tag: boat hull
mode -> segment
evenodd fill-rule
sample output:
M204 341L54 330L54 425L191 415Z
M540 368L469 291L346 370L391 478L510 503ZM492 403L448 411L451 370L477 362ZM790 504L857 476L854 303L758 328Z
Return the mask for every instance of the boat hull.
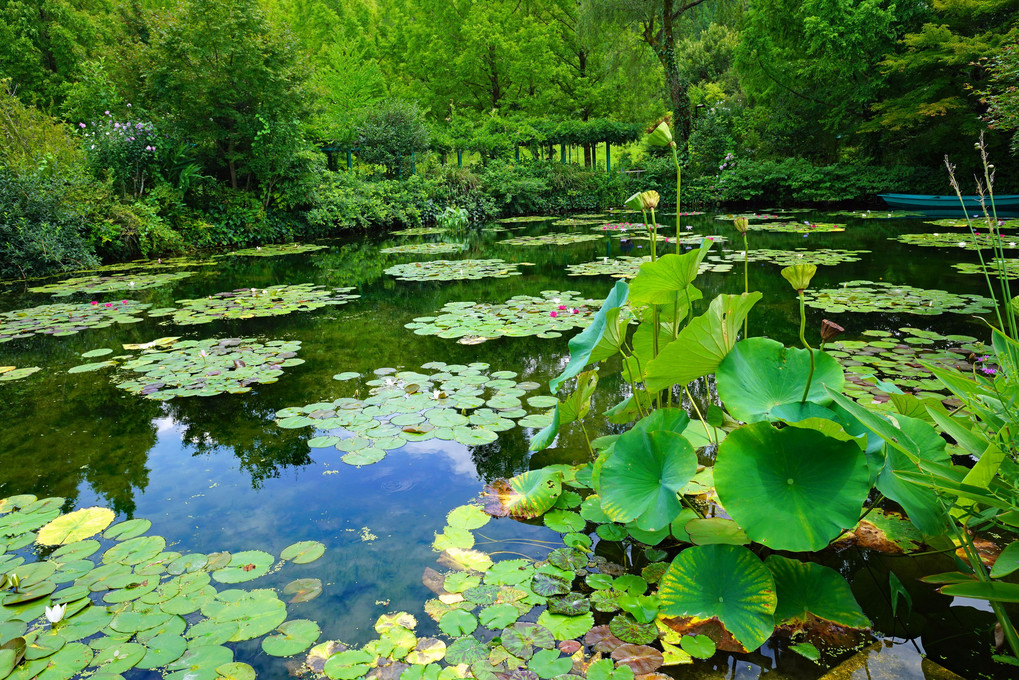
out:
M878 194L888 206L900 210L950 212L962 214L963 209L960 205L959 197L954 195L948 196L908 194ZM995 197L994 201L995 207L998 211L1014 212L1019 211L1019 195L1004 195ZM963 196L963 204L967 213L981 211L980 200L979 196Z

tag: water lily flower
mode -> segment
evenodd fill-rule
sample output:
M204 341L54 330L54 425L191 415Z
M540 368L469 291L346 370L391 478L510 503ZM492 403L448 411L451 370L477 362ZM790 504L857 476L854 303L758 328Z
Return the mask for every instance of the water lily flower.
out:
M687 227L686 225L686 230L690 231L694 228L693 227L688 225Z
M557 312L553 310L549 312L550 317L555 318L558 316Z
M96 301L91 301L90 304L93 305L98 305L98 302Z
M113 305L113 303L105 303L105 307L112 307Z
M52 625L58 623L63 619L67 606L66 604L57 604L52 607L48 606L45 607L44 613L47 620Z
M560 304L558 307L559 310L566 310L568 306Z
M440 398L440 391L437 389L435 389L432 395L432 399L437 400L441 399Z
M938 233L935 233L931 234L935 237L937 237L941 235Z
M966 243L961 241L958 244L959 247L966 247Z
M579 313L580 310L577 308L573 308L571 311L572 314L576 314Z
M207 354L205 350L200 350L200 354L199 352L200 357L204 358L207 357Z
M134 287L135 283L132 281L129 282L129 287Z
M552 299L555 304L559 304L561 300L560 299L559 297L556 297Z

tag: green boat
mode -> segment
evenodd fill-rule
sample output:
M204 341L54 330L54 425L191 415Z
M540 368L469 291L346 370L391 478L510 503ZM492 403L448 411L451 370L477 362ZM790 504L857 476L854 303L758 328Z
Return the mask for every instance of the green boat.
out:
M959 213L963 212L958 195L943 195L895 194L878 194L889 207L900 210L950 212ZM1002 195L994 197L994 203L998 212L1019 212L1019 195ZM962 200L966 212L981 212L980 196L963 196Z

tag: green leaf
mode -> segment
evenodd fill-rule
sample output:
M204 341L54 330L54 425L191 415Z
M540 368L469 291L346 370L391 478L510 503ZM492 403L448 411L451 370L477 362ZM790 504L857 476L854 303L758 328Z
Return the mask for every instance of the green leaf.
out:
M690 542L699 545L721 544L736 545L746 545L751 541L734 520L717 517L703 519L690 519L684 526Z
M811 430L790 427L779 430L768 423L760 422L735 429L719 446L714 474L716 490L723 506L750 538L777 550L820 550L845 530L855 526L870 488L869 477L864 454L854 442L838 440Z
M659 356L648 364L646 375L646 387L652 391L664 389L676 384L682 386L697 378L714 373L723 359L737 342L740 327L751 309L763 296L760 292L736 295L719 295L711 303L706 313L691 320L680 332L676 340L663 349Z
M262 649L267 655L281 657L292 656L308 649L318 638L322 634L319 625L312 621L303 619L285 621L277 629L277 634L265 638L262 642Z
M809 643L799 643L789 645L790 650L814 662L819 662L820 658L820 651L813 645Z
M778 624L795 626L808 623L810 615L846 627L859 629L868 628L872 624L862 611L844 577L833 569L811 562L801 562L773 554L764 562L774 578L778 598L775 619Z
M646 304L666 305L674 303L678 293L681 303L684 295L697 276L700 264L710 249L713 242L705 239L699 248L683 254L666 254L655 261L642 264L637 275L630 283L630 302L637 305Z
M745 422L753 422L772 419L770 411L777 406L801 402L810 372L810 350L789 348L776 341L762 337L754 337L737 343L718 367L716 376L718 393L729 412L736 418ZM815 367L806 401L822 405L832 402L824 386L841 392L844 382L843 370L837 361L825 352L813 351Z
M565 380L575 376L590 362L590 355L601 339L605 331L607 323L606 314L611 309L620 307L627 301L628 285L622 281L618 281L606 298L600 310L596 313L588 327L569 340L570 360L560 375L549 382L550 391L554 394Z
M694 636L688 635L684 635L680 642L682 649L694 658L707 659L714 655L716 650L716 646L712 639L704 635L698 635Z
M291 561L295 564L305 564L316 560L324 554L325 550L325 546L321 543L317 541L302 541L291 545L281 551L280 558L283 560Z
M51 521L39 530L36 540L40 545L63 545L86 539L105 530L115 518L115 513L110 509L98 507L92 507L78 510L61 516Z
M692 479L697 467L697 459L693 448L683 436L669 429L661 420L662 416L650 416L620 437L615 444L613 453L603 465L597 490L600 497L602 510L612 520L620 522L633 522L637 528L647 531L658 531L668 526L682 508L677 493Z
M1019 540L1015 540L1005 547L996 560L990 571L991 578L1000 578L1008 575L1019 569Z
M537 674L539 678L546 680L568 673L572 667L572 659L568 657L563 657L557 648L549 650L541 650L535 653L528 662L528 669Z
M518 519L528 519L540 516L553 507L562 489L561 482L562 476L558 471L547 469L540 469L526 472L508 479L498 479L485 488L485 494L481 499L485 512L493 516L500 517L508 516Z
M532 438L529 444L529 450L533 452L541 451L547 448L552 444L559 432L561 425L561 417L558 402L552 413L552 421Z
M683 551L674 559L659 585L659 596L662 603L661 612L667 616L716 617L741 645L749 651L757 650L773 633L777 598L773 577L758 557L744 547L723 545L691 546Z
M589 613L578 616L566 616L553 614L545 610L539 617L537 623L550 631L556 640L568 640L580 637L587 633L594 625L593 615Z
M972 598L997 602L1014 603L1019 603L1019 584L1000 582L988 582L972 581L963 583L955 583L942 586L939 590L942 594L951 596Z
M439 622L439 626L443 633L452 637L462 637L471 633L478 627L478 620L471 614L462 610L453 610L443 615Z

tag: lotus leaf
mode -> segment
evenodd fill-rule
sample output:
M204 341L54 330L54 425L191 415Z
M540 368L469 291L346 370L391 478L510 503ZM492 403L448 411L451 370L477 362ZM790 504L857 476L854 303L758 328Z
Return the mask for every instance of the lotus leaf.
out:
M805 291L806 305L824 310L829 313L860 312L904 313L922 315L937 315L946 312L965 314L977 314L991 311L994 305L992 300L981 295L955 294L939 290L924 289L884 282L852 281L841 284L840 288L811 290Z
M774 628L774 613L778 604L773 577L758 557L744 547L725 545L693 546L684 550L674 559L660 584L659 591L663 615L677 617L716 618L743 648L749 651L757 649L770 637Z
M571 616L559 615L544 611L537 620L537 624L547 629L557 641L568 640L585 635L594 625L594 619L592 614L588 613L578 616Z
M775 613L775 623L803 628L809 626L812 617L850 628L866 628L871 625L869 620L863 613L844 577L832 569L816 563L796 561L779 555L772 555L765 562L775 581L778 603Z
M418 243L381 248L380 252L384 254L448 254L462 251L467 249L466 244L456 243Z
M296 579L289 583L283 588L283 594L292 596L288 603L297 603L306 602L316 598L322 593L322 584L321 580L313 578Z
M755 423L734 430L719 446L714 476L719 499L731 517L738 522L750 538L777 550L820 550L844 530L855 525L870 488L868 467L864 455L855 442L836 439L812 430L797 428L777 429L769 423ZM746 475L747 468L757 471L755 475Z
M497 630L513 624L521 615L517 608L511 604L494 604L486 607L479 612L479 618L481 625L493 630Z
M142 320L138 314L152 306L131 300L113 301L114 302L73 304L64 303L38 306L33 308L4 312L0 312L0 343L35 334L45 334L57 337L72 335L89 328L105 328L117 323L136 323Z
M541 292L541 297L524 295L515 296L500 304L468 302L450 302L443 306L435 316L418 317L404 326L419 335L435 335L446 338L493 338L505 336L516 337L535 335L542 337L557 337L562 332L587 325L594 310L600 303L595 300L581 298L576 291L550 291Z
M881 211L862 210L858 211L837 211L830 214L835 216L850 217L861 219L899 219L909 217L924 217L923 213L907 211Z
M171 351L147 351L121 366L125 370L140 374L117 383L122 389L154 399L165 400L186 396L212 396L226 392L234 393L250 391L252 384L275 382L286 368L302 361L294 358L301 345L296 341L259 343L250 339L196 340L178 342Z
M532 671L540 678L547 680L568 673L572 667L572 659L568 657L563 657L558 649L553 649L549 650L545 649L535 653L527 663L527 667Z
M487 486L482 501L485 512L493 516L500 517L508 516L520 519L527 519L540 516L552 508L562 490L560 474L551 470L541 469L526 472L509 479L497 480Z
M298 254L317 251L328 247L323 245L290 243L292 244L271 244L233 251L224 255L224 257L229 256L266 257L270 257L282 255Z
M177 300L179 307L150 311L149 315L155 317L171 316L173 323L180 325L192 325L209 323L218 319L244 319L258 317L275 317L298 311L313 311L329 305L342 305L360 296L350 293L353 288L338 288L331 290L323 286L309 284L271 286L265 289L245 288L219 293L202 298Z
M109 276L97 276L77 277L49 284L29 288L29 292L42 293L51 293L54 297L71 295L77 293L95 294L112 292L141 290L153 288L177 281L192 276L194 272L184 271L170 273L148 274L120 274Z
M551 233L538 236L522 236L500 240L497 245L508 246L541 247L570 245L599 240L603 237L599 234L573 234Z
M520 275L517 263L511 263L498 259L487 259L483 260L436 260L395 265L385 270L385 273L406 281L435 281L476 280L486 278L506 278Z
M463 663L468 664L488 657L489 649L485 644L473 637L466 637L455 640L446 650L445 658L449 664L459 664Z

